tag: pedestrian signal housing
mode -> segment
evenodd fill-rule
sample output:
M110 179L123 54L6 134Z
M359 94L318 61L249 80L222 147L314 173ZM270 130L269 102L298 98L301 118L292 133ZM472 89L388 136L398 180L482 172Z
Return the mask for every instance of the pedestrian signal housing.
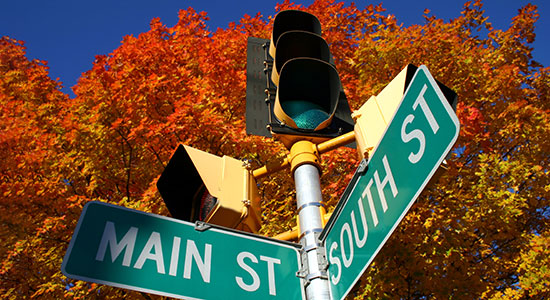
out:
M172 217L190 222L201 221L249 232L256 232L261 228L260 207L260 199L255 180L248 169L244 166L243 162L227 156L219 157L188 146L180 145L172 156L168 164L157 182L157 187Z

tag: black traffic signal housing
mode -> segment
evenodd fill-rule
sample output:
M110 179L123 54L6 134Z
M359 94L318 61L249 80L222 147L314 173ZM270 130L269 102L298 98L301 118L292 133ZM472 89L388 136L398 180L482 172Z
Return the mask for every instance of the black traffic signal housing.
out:
M265 136L273 136L282 141L288 149L298 140L307 140L317 143L333 138L353 130L354 123L351 117L351 112L327 43L321 36L321 24L314 15L299 10L286 10L278 13L275 18L270 41L251 37L248 41L247 54L247 106L246 117L247 133Z
M257 232L261 226L261 215L260 198L254 177L242 161L227 156L219 157L188 146L179 145L157 182L157 187L172 217L189 222L201 221L249 232Z

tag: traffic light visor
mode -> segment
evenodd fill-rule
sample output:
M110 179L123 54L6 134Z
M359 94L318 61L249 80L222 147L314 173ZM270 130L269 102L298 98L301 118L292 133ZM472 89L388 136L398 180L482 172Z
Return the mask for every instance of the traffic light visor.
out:
M292 10L285 10L278 13L275 17L269 50L269 54L275 59L275 50L279 37L284 33L288 31L305 31L321 35L321 25L319 20L313 15L304 11Z
M252 232L257 232L261 226L260 213L260 199L255 180L242 161L226 156L220 157L191 147L180 145L172 156L164 171L157 182L157 187L172 217L191 222L202 221L227 227Z
M208 190L203 182L199 173L187 151L181 144L175 151L157 183L157 187L172 217L183 220L192 222L200 219L199 216L202 205L201 201L205 193L208 193Z
M277 47L275 52L273 69L271 74L271 78L274 84L278 87L279 83L280 73L283 65L288 61L294 58L299 58L301 57L318 59L327 62L331 63L331 56L328 44L320 35L304 31L289 31L281 34L277 42Z
M285 63L281 70L281 74L275 102L274 111L276 117L287 126L306 131L315 131L320 130L329 126L338 105L338 101L341 89L339 76L334 66L322 60L310 58L297 58L289 60Z

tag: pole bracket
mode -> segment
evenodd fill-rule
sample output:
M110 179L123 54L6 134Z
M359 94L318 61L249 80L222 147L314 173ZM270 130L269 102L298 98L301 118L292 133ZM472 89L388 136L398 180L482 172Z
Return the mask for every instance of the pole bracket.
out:
M317 146L311 142L306 140L300 140L292 145L288 159L290 163L291 173L295 172L296 168L304 164L310 164L314 166L321 172L320 159L320 155L318 151Z
M319 238L321 232L310 232L314 234L315 239L315 243L307 245L306 239L301 239L300 243L302 246L300 250L301 266L300 270L296 272L296 276L305 280L305 286L308 286L312 280L319 278L328 280L328 276L327 272L329 264L326 258L326 254L325 249ZM309 268L308 259L309 252L316 250L317 261L318 265L318 271L311 273Z
M194 228L196 231L203 232L213 227L209 224L205 222L201 221L196 221L195 224L195 228Z
M362 175L367 171L368 167L368 160L366 159L362 159L360 162L356 172L361 175Z

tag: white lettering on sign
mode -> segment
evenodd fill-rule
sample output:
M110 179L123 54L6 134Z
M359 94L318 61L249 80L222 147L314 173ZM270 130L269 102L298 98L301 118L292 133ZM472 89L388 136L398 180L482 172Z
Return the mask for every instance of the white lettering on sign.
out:
M122 266L130 266L132 256L136 238L138 230L139 229L135 227L131 227L119 243L117 243L116 236L115 228L113 222L107 221L104 230L102 238L95 259L98 261L103 261L108 246L109 244L110 248L112 262L114 262L124 248L125 250Z
M210 282L211 259L212 249L212 245L205 243L205 257L203 261L201 257L196 245L194 241L190 240L187 240L187 244L185 260L184 273L183 277L187 279L191 279L192 259L194 260L199 270L204 282Z
M382 207L384 213L388 208L386 197L383 191L384 187L389 184L394 198L398 195L398 190L386 156L382 157L382 161L386 175L383 180L381 180L377 169L374 173L374 180L376 183L379 199ZM363 200L366 196L369 207L373 221L374 226L378 226L378 217L375 209L373 197L371 190L371 187L373 183L373 179L370 179L365 189L362 194L362 198ZM362 210L362 204L361 207Z
M364 206L364 201L368 204L370 213L375 227L378 225L378 218L375 207L374 199L371 187L375 182L378 199L384 213L388 208L388 204L384 190L385 187L389 185L391 193L394 199L398 194L398 188L393 176L387 156L383 155L382 164L384 168L385 177L381 180L377 169L372 176L374 177L369 180L367 185L360 198L357 202L357 207L361 220L359 227L356 218L355 209L350 213L351 221L351 227L347 222L342 225L340 231L340 239L339 243L335 241L330 245L329 256L329 262L335 266L338 272L331 272L331 281L335 286L340 280L342 269L342 263L345 268L350 267L353 261L355 248L360 249L365 246L368 236L368 231L366 214ZM334 251L340 248L341 258L334 255ZM363 233L360 238L360 231Z
M138 258L138 259L133 267L137 269L141 269L146 260L150 259L155 261L157 266L157 272L161 274L165 274L164 261L162 253L162 247L160 239L160 234L157 232L152 232L146 244ZM151 251L154 247L155 254L151 253Z
M342 249L341 254L342 252L342 257L343 263L346 268L350 266L353 260L354 250L353 242L352 239L352 235L350 227L348 223L344 223L341 230L340 235L340 244ZM345 237L347 237L347 241L349 242L349 257L346 257L346 253L345 244L344 233L346 233Z
M422 89L419 95L415 101L413 105L413 109L416 110L417 106L420 105L421 109L423 112L431 128L433 133L436 134L439 128L439 124L437 122L426 101L424 97L424 95L427 89L427 85L425 84Z
M177 274L177 269L179 257L179 253L181 241L181 237L174 237L173 242L171 258L170 265L169 275L174 276L178 275Z
M366 196L370 210L372 219L373 219L374 226L377 226L378 222L378 219L374 204L374 202L371 191L371 187L373 183L373 179L370 179L364 191L363 192L361 197L359 201L361 201L361 199L365 199Z
M355 210L350 213L353 230L355 239L355 242L358 247L358 248L362 248L365 244L367 240L368 232L367 222L362 202L360 198L357 202L361 218L361 224L363 228L363 237L359 238L359 232L357 227L357 223L355 217Z
M246 252L240 252L237 257L237 262L240 267L249 273L252 278L252 284L246 284L242 277L235 277L237 284L244 290L250 292L255 291L259 288L260 284L260 280L258 275L253 268L252 268L245 263L244 260L246 258L250 259L254 263L258 263L257 259L252 253Z
M244 262L245 258L250 260L252 263L257 264L258 260L255 255L249 252L240 252L237 256L236 260L239 266L244 270L250 274L252 280L251 284L247 284L243 278L239 276L236 276L235 279L239 287L248 292L253 292L257 290L260 286L261 282L260 278L255 270ZM275 296L276 294L276 284L275 279L274 264L279 264L282 262L278 259L269 257L261 255L259 260L267 262L269 294Z
M107 221L104 230L95 259L103 262L108 248L110 250L111 260L113 264L124 249L124 256L121 265L129 267L131 263L136 241L138 230L136 227L130 227L119 243L116 237L115 222ZM187 240L184 266L183 273L183 278L191 279L191 272L194 261L198 269L204 282L209 283L211 270L212 245L205 243L204 247L203 256L199 251L196 244L193 240ZM164 258L163 253L160 233L156 232L152 232L134 264L133 268L138 269L142 269L147 260L151 260L156 263L156 269L159 274L165 274ZM169 275L176 276L177 272L181 239L180 237L174 237L173 239L169 271Z
M265 256L261 255L259 260L266 261L268 265L268 280L269 294L275 296L276 294L276 289L274 271L274 264L279 264L282 262L278 259Z
M148 264L154 263L157 274L166 274L165 259L167 264L169 256L168 276L181 276L186 279L192 279L192 272L194 268L198 269L203 282L210 283L211 279L212 259L212 245L204 242L204 248L198 245L196 241L189 239L185 240L185 252L182 258L183 268L179 270L180 251L183 247L181 237L173 236L171 244L171 250L163 248L161 233L154 231L150 233L146 242L142 249L135 249L137 240L138 232L138 227L130 227L120 240L117 240L116 223L107 220L95 257L96 261L103 262L108 252L110 252L111 262L115 263L118 257L122 256L122 266L131 267L133 262L133 269L141 270ZM245 251L239 253L236 257L237 265L249 275L245 276L234 276L237 285L243 290L249 292L255 292L261 287L262 283L268 288L269 295L277 296L276 275L276 266L281 264L281 259L260 255L256 255ZM363 225L366 221L363 211L361 214ZM366 231L361 240L366 242ZM164 243L165 248L170 244ZM352 243L350 235L350 244ZM119 230L119 238L121 233ZM356 240L360 238L356 236Z
M341 263L339 257L335 256L332 252L338 248L338 244L335 242L333 242L330 247L329 254L329 259L330 265L332 265L336 266L336 268L338 271L336 276L333 271L332 273L331 271L331 280L334 285L335 285L340 281L341 275L341 268L342 270Z
M407 124L412 123L415 117L410 113L405 119L402 125L401 130L401 138L404 143L407 143L414 139L418 140L420 144L419 149L416 153L410 153L408 158L411 163L416 164L422 158L425 148L426 141L424 133L419 129L415 129L409 132L406 132L406 128ZM439 129L439 125L436 120L434 116L426 102L424 95L428 85L424 85L420 93L413 104L412 108L415 110L419 105L427 120L429 125L432 130L433 134L436 134Z
M386 154L382 159L383 164L386 175L382 181L380 180L377 169L374 173L374 177L378 193L383 210L383 213L387 211L388 207L384 191L383 190L388 183L390 186L393 197L394 198L398 195L398 190L392 173L387 159Z
M394 200L399 192L397 183L396 183L387 157L385 154L381 160L385 174L384 178L380 179L379 170L375 170L372 174L372 178L368 179L366 186L357 202L357 207L350 214L350 221L341 224L339 238L332 242L328 251L328 257L333 270L330 279L333 285L337 285L340 281L343 269L351 266L354 258L355 248L360 249L366 245L369 230L367 226L367 220L365 208L367 204L374 228L379 224L379 216L375 206L375 200L378 200L384 214L387 210L391 208L391 202L386 200L388 196L384 190L388 185ZM411 108L416 111L419 106L432 132L424 132L418 128L407 130L407 125L411 124L416 118L412 113L406 116L401 125L401 139L405 144L416 139L419 143L418 151L409 153L408 158L409 162L413 164L417 163L422 159L426 146L426 135L437 134L440 127L425 99L424 95L427 89L427 85L424 85ZM356 219L356 211L358 211L361 219L359 224ZM372 187L375 183L377 193L373 194ZM359 181L359 179L353 189L355 190ZM338 256L335 252L340 250ZM372 162L368 165L373 165Z

